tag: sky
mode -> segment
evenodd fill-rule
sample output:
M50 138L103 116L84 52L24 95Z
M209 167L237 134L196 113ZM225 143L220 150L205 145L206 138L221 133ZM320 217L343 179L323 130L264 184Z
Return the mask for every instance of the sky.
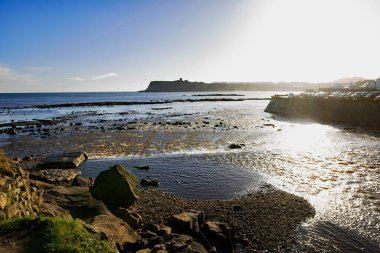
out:
M341 78L358 76L371 79L380 77L380 1L376 0L158 0L21 0L0 0L0 92L58 92L81 91L135 91L145 89L151 80L175 80L181 78L193 81L215 82L292 81L326 82Z

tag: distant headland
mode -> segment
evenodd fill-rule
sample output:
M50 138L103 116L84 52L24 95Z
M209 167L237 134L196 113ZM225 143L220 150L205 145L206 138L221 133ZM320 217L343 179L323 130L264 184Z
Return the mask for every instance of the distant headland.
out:
M345 90L349 89L362 90L380 90L380 77L376 80L371 80L358 77L353 77L351 78L344 78L329 82L314 83L306 82L215 82L211 83L190 81L181 79L172 81L151 81L148 87L142 92L214 92L223 91L227 92L236 91L316 91Z
M195 82L184 80L181 77L179 80L171 81L152 81L144 92L202 92L225 91L304 91L304 90L318 87L318 84L305 82L280 82L276 83L272 82L215 82L211 83L199 82Z

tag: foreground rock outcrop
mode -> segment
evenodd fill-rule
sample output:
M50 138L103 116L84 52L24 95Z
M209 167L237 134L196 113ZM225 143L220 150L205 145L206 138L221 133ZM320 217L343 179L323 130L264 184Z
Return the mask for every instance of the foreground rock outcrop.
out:
M0 221L3 220L27 216L35 217L39 213L39 209L42 202L42 197L43 191L34 187L30 187L28 171L27 172L20 168L18 164L14 163L4 156L4 154L0 153Z

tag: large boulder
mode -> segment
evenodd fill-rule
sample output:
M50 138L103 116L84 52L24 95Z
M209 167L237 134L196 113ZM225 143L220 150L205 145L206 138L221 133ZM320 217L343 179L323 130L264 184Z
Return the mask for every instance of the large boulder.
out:
M123 249L125 244L130 243L128 244L133 244L137 242L140 238L133 229L132 227L122 220L114 216L110 215L99 215L94 217L90 224L92 225L100 231L106 234L109 239L117 245L118 249Z
M109 209L114 210L120 207L127 208L132 205L135 200L138 199L139 193L137 186L137 181L135 177L126 170L123 166L119 165L115 165L107 170L100 173L94 182L94 186L90 188L91 194L96 198L103 201Z

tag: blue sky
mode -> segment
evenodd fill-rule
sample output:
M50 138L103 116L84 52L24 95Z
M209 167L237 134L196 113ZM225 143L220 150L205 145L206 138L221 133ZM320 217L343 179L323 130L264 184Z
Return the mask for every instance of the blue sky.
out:
M348 76L361 76L372 78L380 76L378 60L380 56L378 45L380 41L380 3L375 0L286 0L191 0L132 1L62 0L0 0L0 92L61 91L124 91L145 89L150 80L173 80L182 77L190 80L211 81L327 81Z

